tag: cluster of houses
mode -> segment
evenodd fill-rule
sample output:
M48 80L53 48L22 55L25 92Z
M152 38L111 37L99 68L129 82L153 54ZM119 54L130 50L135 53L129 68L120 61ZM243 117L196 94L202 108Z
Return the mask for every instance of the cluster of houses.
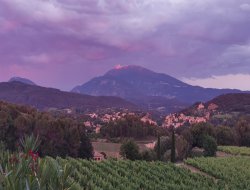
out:
M166 117L164 122L162 125L162 127L170 128L171 127L177 128L186 125L190 125L199 123L203 123L207 122L210 118L211 117L211 113L215 111L218 107L217 105L212 103L213 104L208 105L208 106L206 109L204 104L200 103L196 108L197 109L193 112L199 113L198 116L193 116L196 115L196 114L189 116L182 113L176 114L171 114L167 116Z
M210 119L211 115L218 107L216 104L211 104L207 106L203 105L205 104L199 103L194 109L191 115L185 115L184 113L172 114L167 115L161 127L163 127L168 128L173 127L177 128L185 125L189 125L206 122ZM120 112L114 112L112 113L98 114L94 113L88 114L89 118L88 120L84 122L84 126L91 128L97 134L99 133L103 123L106 123L124 118L127 116L135 116L136 114L137 113L124 112L126 113ZM99 161L105 160L106 158L111 156L112 157L119 158L119 155L106 155L105 153L96 151L99 149L95 149L94 154L94 160ZM146 113L148 114L142 115L140 116L142 122L149 123L153 125L157 126L157 123L151 118L150 114ZM155 148L155 142L149 142L151 143L144 144L146 148L151 149ZM99 122L94 122L98 120ZM98 124L93 124L95 123L100 123Z
M137 114L132 112L127 113L117 112L112 112L114 113L106 114L108 113L101 115L101 114L99 115L95 113L91 113L86 115L89 116L90 119L84 122L84 125L87 127L92 129L97 134L99 134L102 126L101 124L93 124L97 122L93 122L93 121L97 120L101 121L98 123L107 123L109 122L118 120L126 117L127 116L134 116ZM141 117L141 121L145 123L148 123L152 125L157 125L157 123L152 119L151 118L149 113L147 113L147 114Z

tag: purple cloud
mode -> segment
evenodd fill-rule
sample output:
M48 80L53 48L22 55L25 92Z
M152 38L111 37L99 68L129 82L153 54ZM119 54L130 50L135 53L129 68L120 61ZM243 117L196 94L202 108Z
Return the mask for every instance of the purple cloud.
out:
M101 75L115 65L123 65L136 64L180 78L208 78L212 76L221 76L233 74L250 74L250 3L246 0L192 0L188 1L180 0L122 0L118 1L108 0L86 0L82 1L74 0L0 0L0 81L4 81L15 75L27 77L44 86L51 86L69 90L74 86L82 83L97 75Z

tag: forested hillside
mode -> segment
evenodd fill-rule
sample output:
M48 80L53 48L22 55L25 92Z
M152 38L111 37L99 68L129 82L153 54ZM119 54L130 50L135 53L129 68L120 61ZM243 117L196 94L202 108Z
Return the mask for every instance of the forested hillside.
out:
M36 136L38 136L41 141L41 145L38 153L42 156L60 156L64 157L67 156L87 158L92 157L92 147L90 142L88 138L85 134L84 126L69 118L54 118L49 114L45 112L39 112L35 109L30 107L24 106L20 106L3 102L0 102L0 140L6 145L7 149L14 151L18 149L18 145L19 139L25 135L29 135L33 134Z

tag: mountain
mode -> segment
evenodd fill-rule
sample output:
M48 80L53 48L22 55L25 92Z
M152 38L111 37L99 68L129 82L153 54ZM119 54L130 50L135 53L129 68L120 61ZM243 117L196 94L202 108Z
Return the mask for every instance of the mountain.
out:
M202 102L198 102L177 113L167 115L163 123L163 127L167 127L168 128L173 126L178 127L185 126L189 126L194 124L208 122L216 126L224 126L235 127L240 120L244 119L249 118L250 112L250 93L233 93L221 95L215 98L204 103Z
M14 81L12 82L4 82L0 83L0 100L8 101L8 102L21 104L30 105L42 110L50 108L57 108L61 109L66 108L77 108L83 110L91 110L111 108L120 109L120 108L125 109L136 109L137 107L133 104L129 102L118 97L96 97L88 95L76 94L77 93L64 92L57 89L49 88L25 84L21 82Z
M125 66L123 67L118 67L109 71L105 74L103 76L97 77L84 84L80 86L75 87L72 92L87 94L97 96L103 95L108 96L116 96L121 97L145 108L150 108L152 103L156 103L158 105L152 109L165 109L165 112L180 110L186 106L198 101L207 101L219 95L229 93L240 93L241 91L237 90L225 89L221 89L203 88L198 86L194 86L187 84L168 75L154 72L145 68L138 66ZM153 99L155 101L149 101Z
M221 112L228 113L235 112L246 113L250 114L250 94L242 93L238 93L240 94L227 94L219 96L209 101L204 105L206 106L210 106L208 105L214 104L218 106L217 110Z
M237 113L246 114L250 114L250 94L248 93L232 93L228 94L224 94L216 97L204 103L200 102L196 103L181 111L179 112L188 115L196 115L197 112L200 112L200 110L206 110L212 112L216 111L218 114ZM200 105L204 105L202 107L204 106L204 108L200 109L199 110Z
M28 79L19 77L13 77L7 82L15 82L13 81L19 82L30 85L35 85L36 87L36 84L32 81Z

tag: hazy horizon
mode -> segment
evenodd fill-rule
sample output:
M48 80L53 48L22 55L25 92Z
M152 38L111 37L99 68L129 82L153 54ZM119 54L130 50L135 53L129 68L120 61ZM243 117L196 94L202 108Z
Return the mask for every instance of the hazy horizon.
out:
M39 0L35 1L29 0L1 0L0 5L0 38L1 42L0 49L0 81L7 81L12 77L17 76L27 78L42 86L58 88L62 90L70 90L77 85L84 83L96 76L100 76L117 65L138 65L160 73L165 73L189 84L206 87L239 89L244 90L250 90L250 75L250 3L246 0L192 0L188 1L180 0L132 0L128 1L94 0L79 1L75 0Z

